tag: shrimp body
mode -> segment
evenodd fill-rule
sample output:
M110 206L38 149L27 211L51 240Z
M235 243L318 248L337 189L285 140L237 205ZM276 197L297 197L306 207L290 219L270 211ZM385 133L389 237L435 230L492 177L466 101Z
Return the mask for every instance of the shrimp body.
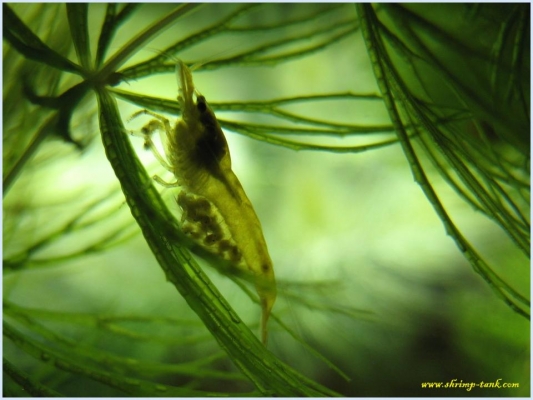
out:
M178 99L182 112L182 117L172 130L167 120L161 117L154 124L166 131L166 154L168 161L167 167L177 179L176 183L165 186L179 186L181 190L176 200L182 211L182 230L205 250L230 262L235 268L252 276L260 299L262 312L261 321L261 335L263 343L267 342L267 324L276 296L276 285L273 267L259 220L238 179L231 169L231 160L228 146L225 137L213 112L203 97L195 91L191 73L188 67L181 61L177 62L177 73L180 86Z

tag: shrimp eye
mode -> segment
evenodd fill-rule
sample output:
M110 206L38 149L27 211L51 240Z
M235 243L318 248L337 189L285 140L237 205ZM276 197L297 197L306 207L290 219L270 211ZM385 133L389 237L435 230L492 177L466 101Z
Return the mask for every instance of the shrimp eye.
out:
M205 112L207 108L207 106L206 101L204 96L198 96L197 99L197 109L201 112Z

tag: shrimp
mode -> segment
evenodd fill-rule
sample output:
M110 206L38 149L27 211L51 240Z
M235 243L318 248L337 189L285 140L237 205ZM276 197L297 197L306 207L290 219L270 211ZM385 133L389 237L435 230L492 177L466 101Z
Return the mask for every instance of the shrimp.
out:
M241 184L231 168L231 159L226 139L214 114L204 97L195 89L190 69L179 59L176 66L179 89L178 101L183 112L173 129L165 117L146 110L137 111L132 118L142 114L148 114L155 118L142 129L146 149L150 148L161 164L174 175L177 181L169 183L157 176L153 178L164 187L177 187L181 189L176 199L177 203L182 210L181 227L183 232L204 249L218 257L229 262L239 271L251 275L259 297L261 306L261 321L260 325L262 342L266 347L268 336L267 323L277 295L275 275L260 222L249 199L246 195ZM152 141L151 134L157 130L167 134L164 138L166 159L160 154Z

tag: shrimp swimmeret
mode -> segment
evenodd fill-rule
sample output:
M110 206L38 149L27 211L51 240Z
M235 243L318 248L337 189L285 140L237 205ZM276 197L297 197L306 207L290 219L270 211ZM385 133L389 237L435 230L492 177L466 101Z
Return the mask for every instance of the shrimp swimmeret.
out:
M161 164L175 176L177 182L169 183L154 175L155 180L166 187L181 187L176 201L182 210L181 226L184 233L205 250L229 262L237 269L252 276L261 304L261 341L266 345L268 336L267 324L276 296L276 285L273 267L258 218L236 175L232 171L229 149L224 135L214 114L204 97L195 90L191 72L182 61L178 61L176 67L179 84L179 100L182 116L173 129L165 117L146 110L137 111L132 118L142 114L150 115L155 118L142 129L146 147L151 149ZM166 159L157 150L150 136L157 130L166 133Z

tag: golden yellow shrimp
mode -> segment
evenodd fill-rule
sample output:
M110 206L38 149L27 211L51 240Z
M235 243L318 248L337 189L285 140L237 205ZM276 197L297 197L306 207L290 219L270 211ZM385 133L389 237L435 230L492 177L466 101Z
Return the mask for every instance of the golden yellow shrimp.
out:
M229 150L225 137L213 112L209 107L205 98L196 91L193 83L191 71L182 61L177 61L177 71L179 86L178 100L182 111L182 116L173 129L166 118L146 110L135 113L132 118L143 113L155 117L142 130L145 141L145 146L151 149L160 163L176 176L176 182L168 183L157 176L153 177L157 182L167 187L179 186L181 190L176 200L182 211L182 231L206 250L230 262L239 270L252 275L261 304L261 335L263 343L267 343L267 324L276 296L276 285L273 267L258 218L238 179L232 170ZM159 154L152 141L151 134L157 130L166 133L166 154L168 162Z

